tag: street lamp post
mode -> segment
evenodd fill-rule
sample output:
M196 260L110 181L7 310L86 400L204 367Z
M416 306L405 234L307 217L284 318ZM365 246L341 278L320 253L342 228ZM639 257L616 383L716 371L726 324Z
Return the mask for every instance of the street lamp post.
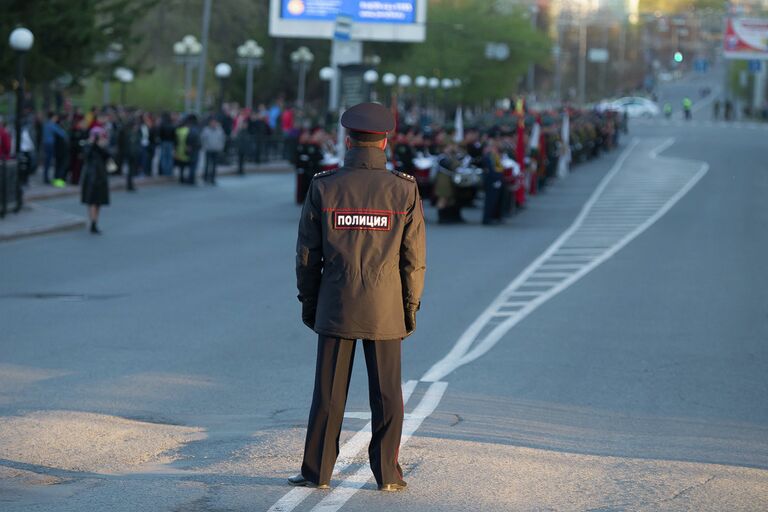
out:
M304 105L306 82L306 74L309 67L314 60L314 56L310 50L304 46L302 46L290 54L290 58L293 64L297 67L299 75L297 102L297 107L301 109Z
M232 69L228 63L222 62L216 65L214 69L215 75L219 80L220 88L220 95L219 97L218 108L220 112L223 108L224 101L226 81L231 75Z
M527 88L530 95L534 94L535 84L535 63L531 62L528 67L527 80ZM538 27L537 23L538 21L539 8L537 4L533 3L530 7L530 15L531 27L533 31L537 31Z
M425 93L424 91L428 84L428 79L424 76L420 75L415 78L414 82L415 86L419 89L419 103L420 117L423 115L426 108L425 104L426 102ZM419 122L421 124L421 118Z
M397 76L392 73L385 73L382 77L382 84L389 88L390 96L390 107L392 104L392 96L394 95L393 88L397 81Z
M121 58L123 50L122 44L118 43L111 43L104 52L97 53L94 59L94 63L98 66L104 68L104 78L102 92L102 104L107 106L110 102L110 82L113 77L113 73L112 66Z
M449 103L447 91L454 87L454 80L449 78L443 78L440 83L441 87L444 91L443 100L443 105L444 115L447 120L448 115Z
M375 86L379 79L379 75L377 71L373 69L369 69L364 73L363 78L366 84L368 89L368 100L372 102L376 101Z
M126 93L127 84L133 81L134 77L133 71L124 67L117 67L114 72L114 77L121 83L120 99L121 105L125 106L127 98ZM126 175L126 190L132 192L136 190L133 179L136 168L133 162L129 162L128 171Z
M246 66L246 78L245 107L250 110L253 108L253 80L254 68L261 66L262 58L264 51L255 40L249 39L237 48L237 52L240 64Z
M328 82L328 102L325 111L325 124L330 126L330 121L329 117L330 111L330 106L333 105L333 88L331 85L331 81L334 79L336 72L334 68L329 66L327 66L320 69L319 74L320 79L324 82Z
M432 107L431 109L432 111L430 115L435 116L437 109L437 90L440 86L440 79L436 77L432 77L428 79L427 86L432 91L431 98Z
M117 67L114 72L114 77L120 82L121 86L121 103L124 107L127 102L127 91L126 93L127 84L131 83L134 79L134 75L133 71L127 68L123 67Z
M184 109L186 113L192 110L191 100L192 74L195 66L199 64L199 56L202 50L202 46L193 35L187 35L173 45L173 49L177 62L183 65L185 72L184 95Z
M32 47L34 43L34 35L30 30L24 27L18 27L11 32L9 39L9 43L11 47L17 54L17 68L16 87L17 93L15 123L15 153L17 164L16 189L16 212L20 211L23 201L23 192L21 187L22 177L22 170L20 167L20 155L22 122L24 95L24 59L26 54Z

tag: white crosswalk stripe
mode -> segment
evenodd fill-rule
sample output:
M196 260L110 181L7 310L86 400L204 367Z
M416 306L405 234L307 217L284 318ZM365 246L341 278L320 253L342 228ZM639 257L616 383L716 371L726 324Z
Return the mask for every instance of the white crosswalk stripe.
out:
M697 120L686 121L677 119L672 120L664 119L644 119L632 119L630 122L630 127L634 124L641 126L664 126L681 127L704 128L728 128L758 130L768 130L768 122L751 121Z
M421 380L439 381L457 368L483 355L495 345L505 333L540 305L575 282L614 254L649 227L668 210L707 172L708 166L699 162L658 156L658 153L670 146L675 140L646 139L634 142L594 193L572 226L543 254L520 274L467 330L447 356L432 367Z

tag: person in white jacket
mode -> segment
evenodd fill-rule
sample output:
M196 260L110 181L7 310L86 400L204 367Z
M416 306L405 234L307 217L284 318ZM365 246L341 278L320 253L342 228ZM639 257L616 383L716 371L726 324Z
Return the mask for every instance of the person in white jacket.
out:
M203 178L204 182L214 185L216 184L216 169L220 153L224 150L226 142L226 135L219 122L215 118L211 117L201 134L201 140L202 148L205 153L205 162Z

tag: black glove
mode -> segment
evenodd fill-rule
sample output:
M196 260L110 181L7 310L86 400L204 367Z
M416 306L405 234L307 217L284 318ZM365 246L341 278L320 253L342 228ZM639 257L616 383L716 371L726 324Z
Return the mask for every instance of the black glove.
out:
M315 301L306 300L302 302L302 319L303 323L309 327L310 329L314 329L316 313L317 306Z
M405 312L405 324L406 330L409 335L415 331L416 327L416 316L417 308L411 307L406 307Z

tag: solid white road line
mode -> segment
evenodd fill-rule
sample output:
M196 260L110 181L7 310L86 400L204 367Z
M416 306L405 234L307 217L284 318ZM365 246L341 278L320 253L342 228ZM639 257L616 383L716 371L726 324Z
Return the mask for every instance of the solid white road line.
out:
M334 512L338 510L361 488L371 479L372 475L369 466L363 466L349 477L345 479L341 486L337 486L314 507L310 512ZM402 447L419 427L425 418L432 414L444 394L448 384L444 382L433 382L428 389L418 405L411 414L406 416L403 425L403 430L401 443Z
M636 138L623 152L592 194L571 226L533 262L509 284L465 331L448 354L425 373L421 380L432 383L413 413L406 415L404 422L402 444L406 442L420 426L424 419L434 412L448 385L442 379L459 367L476 359L489 351L510 329L548 299L565 289L617 252L660 218L702 178L709 168L705 162L693 177L659 209L617 242L603 246L593 245L582 247L571 239L582 225L598 199L639 142ZM311 510L315 511L336 512L372 477L369 467L362 467L346 479ZM582 266L575 267L573 272L541 272L541 268L552 255L561 251L590 251L594 256L593 260ZM371 426L370 422L343 445L334 472L335 476L352 463L353 459L369 442ZM270 508L268 512L290 512L313 491L306 488L295 488ZM537 294L515 292L531 277L562 276L563 280L555 284L545 292ZM500 311L511 304L522 305L522 310L506 313L507 320L498 323L493 321ZM403 386L404 403L416 387L416 381L410 381ZM658 153L673 143L675 139L670 139L649 153L652 159L657 158ZM487 327L492 327L492 331L473 346L477 336ZM348 417L368 417L355 414Z
M335 476L349 466L360 451L367 446L370 441L371 431L371 422L369 421L366 425L351 438L341 446L333 474ZM295 487L285 495L268 510L268 512L289 512L293 510L312 493L314 489L306 487ZM406 403L411 396L417 384L416 380L410 380L403 384L403 402Z
M576 220L564 233L502 291L468 328L462 335L448 354L429 369L422 378L423 381L441 381L448 375L461 366L473 361L493 348L508 331L542 304L568 287L609 258L653 224L696 184L707 171L709 166L705 163L690 177L688 182L652 213L651 209L645 220L622 236L611 237L610 243L591 261L581 266L573 266L573 272L547 291L534 297L521 309L501 323L492 325L490 321L510 295L533 275L540 275L541 269L554 268L559 266L546 263L550 257L564 247L588 243L598 245L601 240L592 236L585 237L578 234L586 218L638 143L638 140L633 140L601 182L585 204ZM674 143L674 139L668 139L648 153L651 159L657 159L659 153ZM478 335L489 327L493 328L479 340ZM664 160L677 160L671 157Z
M448 354L429 369L421 379L425 381L439 381L463 364L463 359L472 344L499 305L506 301L507 292L522 283L532 274L539 269L540 265L564 243L581 224L584 218L612 177L619 171L631 152L639 142L635 138L623 152L590 197L575 221L558 239L527 267L507 287L476 319L462 334ZM521 319L526 315L518 315Z

